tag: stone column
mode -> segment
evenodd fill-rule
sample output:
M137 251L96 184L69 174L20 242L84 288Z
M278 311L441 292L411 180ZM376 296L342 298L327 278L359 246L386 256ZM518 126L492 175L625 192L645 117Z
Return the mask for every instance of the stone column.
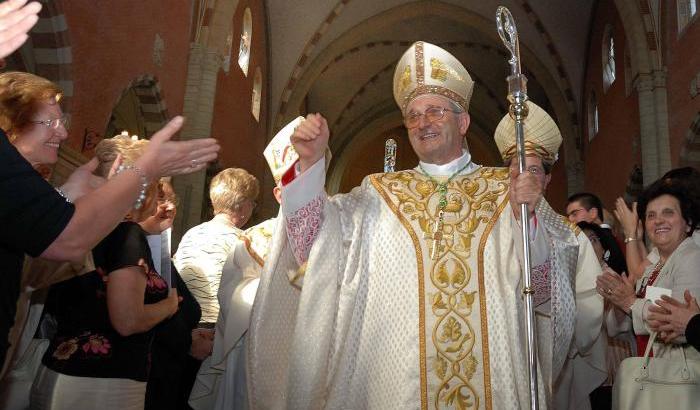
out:
M584 163L576 158L567 158L566 166L567 170L566 174L567 178L567 187L568 195L572 195L576 193L584 191L585 173L584 171L585 169Z
M643 181L645 187L653 182L671 168L670 149L668 123L666 77L665 71L655 71L651 73L640 73L637 86L639 105Z
M212 122L218 70L220 66L220 57L218 53L209 49L204 44L192 43L190 49L183 114L187 118L179 139L185 140L210 137ZM173 186L180 200L176 219L174 224L172 241L174 250L183 234L191 227L201 223L202 206L205 193L205 170L192 174L173 178Z
M660 177L672 168L672 164L670 150L670 144L668 120L667 87L667 71L663 69L654 72L654 97L657 141L658 159L658 177Z

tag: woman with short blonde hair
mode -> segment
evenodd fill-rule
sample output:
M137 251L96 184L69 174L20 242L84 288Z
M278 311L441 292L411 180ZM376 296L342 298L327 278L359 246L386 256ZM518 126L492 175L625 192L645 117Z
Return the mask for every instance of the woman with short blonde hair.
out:
M213 206L214 214L238 212L245 205L246 201L255 201L259 193L259 181L245 170L240 168L228 168L217 174L212 180L210 186L210 198Z
M193 295L201 306L202 312L202 327L212 327L217 320L219 309L217 296L223 266L239 236L243 233L241 229L249 220L256 205L255 200L259 192L259 181L244 169L236 168L228 168L217 174L212 180L210 186L210 197L215 214L212 219L194 227L184 234L174 258L175 265Z

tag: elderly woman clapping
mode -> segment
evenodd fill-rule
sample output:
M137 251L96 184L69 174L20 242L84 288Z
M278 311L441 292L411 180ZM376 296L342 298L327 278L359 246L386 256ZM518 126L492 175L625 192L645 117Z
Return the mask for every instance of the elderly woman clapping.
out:
M700 205L696 199L678 186L669 184L661 180L653 184L643 192L638 201L638 210L647 235L654 247L649 255L657 262L648 265L641 278L635 282L633 278L623 275L618 275L607 272L598 277L597 285L599 293L632 318L633 327L638 340L638 353L644 353L650 332L658 330L659 323L650 316L650 310L658 297L652 296L670 292L676 299L682 299L686 289L694 296L700 295L700 277L697 273L697 266L700 266L700 249L690 237L700 221ZM671 339L661 330L660 337L676 344L685 343L685 338L679 337Z
M144 193L144 186L164 175L182 174L202 170L208 162L216 158L219 147L214 139L201 139L186 141L171 141L172 136L182 127L183 118L177 117L152 136L151 142L139 159L108 182L96 189L89 183L95 179L92 173L97 166L96 159L76 170L69 180L73 186L62 197L35 169L36 165L56 163L60 146L67 139L66 120L61 108L61 90L49 81L29 73L5 72L0 75L0 224L0 252L3 256L3 274L0 280L0 301L6 309L0 309L0 364L8 347L7 336L14 320L16 301L20 292L20 278L25 254L55 261L83 261L85 255L120 222L128 211Z

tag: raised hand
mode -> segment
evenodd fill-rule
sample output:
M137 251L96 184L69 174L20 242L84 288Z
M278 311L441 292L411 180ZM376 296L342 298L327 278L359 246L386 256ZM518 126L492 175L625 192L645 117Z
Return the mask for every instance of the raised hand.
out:
M171 141L172 137L180 130L184 122L184 117L177 116L151 137L150 142L143 155L136 161L136 165L145 172L149 180L164 176L187 174L204 169L208 163L217 158L220 147L215 138L198 139L183 141Z
M302 172L314 165L317 161L323 158L328 142L330 133L326 119L319 113L307 115L306 119L299 124L295 129L291 137L291 141L295 149L299 156L299 160Z
M28 36L27 32L31 29L38 20L38 14L42 7L41 4L35 1L27 4L27 0L8 0L0 3L0 58L5 57L13 52L23 44L27 40Z
M637 203L633 202L631 210L627 205L625 201L620 197L618 197L615 203L615 208L613 211L616 218L620 221L626 238L632 238L641 239L643 236L643 231L638 228L640 220L637 213Z

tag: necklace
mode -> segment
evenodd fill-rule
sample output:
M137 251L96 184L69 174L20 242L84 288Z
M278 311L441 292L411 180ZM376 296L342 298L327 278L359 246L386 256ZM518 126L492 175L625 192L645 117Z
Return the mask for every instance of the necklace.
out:
M437 217L431 234L425 234L423 239L432 239L431 252L431 259L436 260L443 234L444 216L444 211L447 205L447 198L448 184L459 174L469 166L470 162L468 162L455 172L444 182L439 182L424 169L420 163L419 164L420 172L436 185L436 189L440 196L439 197Z
M658 277L666 262L659 260L655 266L649 277L648 277L646 281L643 280L642 285L639 290L637 296L643 298L646 296L646 288L653 285Z

